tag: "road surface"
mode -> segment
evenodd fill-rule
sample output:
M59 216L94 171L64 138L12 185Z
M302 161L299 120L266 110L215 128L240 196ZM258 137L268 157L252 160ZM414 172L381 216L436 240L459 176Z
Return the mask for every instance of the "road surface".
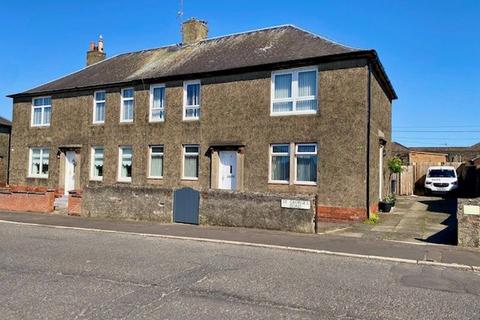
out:
M324 319L480 319L480 274L461 270L278 250L182 240L164 239L134 235L75 230L66 230L44 227L0 223L0 319Z

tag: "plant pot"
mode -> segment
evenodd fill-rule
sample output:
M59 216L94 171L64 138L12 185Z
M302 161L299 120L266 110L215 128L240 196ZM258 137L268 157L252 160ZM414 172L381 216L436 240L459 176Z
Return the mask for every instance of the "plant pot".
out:
M392 203L390 202L386 202L382 201L380 202L379 203L379 210L382 212L390 212L392 207Z

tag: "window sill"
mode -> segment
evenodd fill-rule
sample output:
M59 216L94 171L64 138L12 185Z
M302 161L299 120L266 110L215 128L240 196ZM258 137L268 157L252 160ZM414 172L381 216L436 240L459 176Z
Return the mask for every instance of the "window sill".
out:
M183 121L198 121L201 119L198 117L194 118L183 118Z
M127 180L128 179L120 179L122 180L118 179L117 182L120 183L130 183L133 181L131 179Z
M287 185L290 183L287 181L268 181L268 184L275 185Z
M99 125L103 125L106 123L104 122L92 122L92 125L99 126Z
M197 181L199 180L197 176L197 178L191 177L193 178L186 177L182 177L181 180L184 181Z
M46 125L32 125L29 127L34 128L46 128L50 127L50 124Z
M272 112L271 111L270 116L274 117L279 116L287 116L306 115L315 115L317 114L317 110L313 111L300 111L282 112Z
M163 123L166 121L163 119L161 120L149 120L149 123Z
M148 176L147 179L152 180L163 180L163 175L162 177L158 177Z
M317 186L317 183L315 182L305 182L298 181L294 182L294 185L305 186Z
M29 175L28 177L27 175L27 178L32 179L48 179L48 176L33 176Z
M123 124L133 124L134 121L132 120L122 120L118 123Z
M104 181L103 180L102 178L90 178L89 181L100 182Z

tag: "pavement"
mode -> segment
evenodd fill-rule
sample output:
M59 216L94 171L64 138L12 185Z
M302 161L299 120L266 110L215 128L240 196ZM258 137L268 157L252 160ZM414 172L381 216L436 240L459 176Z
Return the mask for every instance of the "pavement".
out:
M457 240L456 225L456 213L457 201L453 198L432 197L418 196L409 196L407 197L398 197L396 205L391 213L381 213L379 222L373 225L363 224L354 224L347 226L336 227L332 226L326 232L342 236L384 240L390 240L417 243L456 245Z
M344 236L330 231L335 230L341 230L344 226L336 226L337 229L333 229L332 224L325 224L329 227L323 228L324 234L303 234L287 232L239 228L211 227L176 224L158 224L152 223L88 218L32 213L14 213L2 212L0 216L0 224L15 223L27 223L53 227L62 227L82 229L102 230L110 232L135 233L145 236L155 236L182 239L194 239L198 241L203 241L252 246L274 247L278 249L308 251L327 254L355 256L370 259L377 259L404 260L409 263L432 264L443 264L473 270L480 270L480 250L461 248L455 246L441 245L434 245L424 242L415 243L377 239L373 238ZM357 224L357 229L365 226Z
M0 319L247 319L478 319L480 307L480 276L476 273L452 268L335 256L276 249L154 237L132 234L75 229L66 229L22 224L0 223ZM195 229L206 233L205 228L194 228L181 229L190 232ZM323 236L300 237L322 239ZM68 221L84 221L71 217Z

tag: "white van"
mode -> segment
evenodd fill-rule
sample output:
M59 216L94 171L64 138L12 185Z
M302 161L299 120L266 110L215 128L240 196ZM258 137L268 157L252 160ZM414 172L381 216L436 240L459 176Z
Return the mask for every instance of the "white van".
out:
M447 193L454 190L458 188L458 180L455 168L451 166L433 166L428 168L425 181L425 193L428 194L433 192L438 193Z

